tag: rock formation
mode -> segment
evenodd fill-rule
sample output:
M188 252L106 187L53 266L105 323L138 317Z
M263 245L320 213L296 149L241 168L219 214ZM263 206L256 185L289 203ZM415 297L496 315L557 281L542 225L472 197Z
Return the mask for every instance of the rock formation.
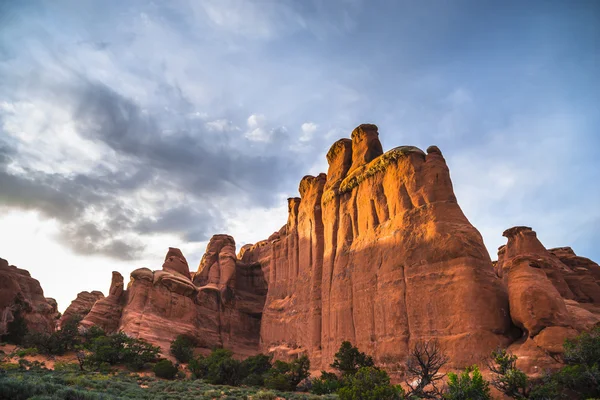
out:
M59 321L59 329L63 323L76 316L86 317L91 310L96 301L105 297L101 291L94 291L90 292L84 291L77 294L76 300L73 300L62 315Z
M143 338L159 346L168 354L170 342L179 335L186 335L195 339L199 346L208 349L218 345L233 349L239 355L250 355L256 353L259 343L260 322L266 293L266 284L259 264L245 263L237 260L235 254L235 243L232 237L225 235L215 235L210 241L197 273L191 275L185 258L179 249L169 248L161 270L153 271L144 267L133 271L127 289L123 290L123 277L115 271L109 296L97 301L81 324L84 328L97 325L109 332L122 331L131 336Z
M508 290L511 320L521 330L524 336L512 346L513 351L520 356L520 367L530 374L540 372L545 368L552 367L554 363L548 355L560 353L565 339L575 336L581 331L588 329L600 322L600 304L597 300L600 293L600 288L596 277L600 267L590 260L578 256L569 248L561 248L548 251L538 239L536 234L530 227L518 226L505 231L503 235L508 238L508 243L499 249L496 271L502 278Z
M195 338L201 347L225 346L241 357L265 351L287 359L303 352L309 355L313 369L327 369L342 341L348 340L374 357L377 364L390 367L405 361L409 350L418 340L438 339L451 361L451 366L460 367L482 362L497 346L508 346L521 357L519 363L529 373L534 374L553 364L552 354L560 351L564 339L600 323L600 266L567 248L546 250L529 227L516 227L504 231L509 243L499 249L498 262L492 263L479 232L472 226L457 203L446 162L440 149L431 145L426 152L411 146L402 146L383 153L376 125L361 125L352 132L351 139L340 139L328 150L328 173L303 177L299 185L300 196L288 199L288 222L266 240L243 246L236 257L234 239L227 235L215 235L210 241L196 273L190 273L186 259L179 250L170 247L161 270L139 269L133 271L127 289L123 290L123 277L114 272L110 296L97 301L81 326L98 325L109 331L121 330L133 336L143 337L167 350L170 341L181 333Z
M124 283L123 276L119 273L113 270L111 284L108 296L96 301L89 312L80 323L85 328L95 325L110 333L117 331L119 327L119 323L124 304L126 300L126 294L124 291Z
M44 294L39 282L31 276L29 272L11 265L5 260L0 258L0 335L7 334L7 326L14 318L16 313L20 313L24 318L30 331L43 332L54 332L56 321L58 314L56 301L51 298L45 298Z

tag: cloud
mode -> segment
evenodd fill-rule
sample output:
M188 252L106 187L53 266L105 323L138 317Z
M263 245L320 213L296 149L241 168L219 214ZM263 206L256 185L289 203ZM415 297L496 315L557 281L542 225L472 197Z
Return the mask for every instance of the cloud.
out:
M301 135L299 140L304 142L309 141L313 138L313 136L316 131L318 126L315 124L311 122L306 122L301 125L301 127L302 135Z

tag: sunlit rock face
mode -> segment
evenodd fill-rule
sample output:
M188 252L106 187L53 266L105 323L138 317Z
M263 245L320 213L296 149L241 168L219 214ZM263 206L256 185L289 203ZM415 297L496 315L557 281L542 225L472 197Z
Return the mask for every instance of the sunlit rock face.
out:
M438 339L451 361L450 367L463 367L482 362L497 346L508 347L520 357L520 366L532 375L554 366L553 353L560 352L563 340L600 323L600 267L590 260L577 256L569 247L546 250L529 227L517 227L506 230L507 244L499 249L498 262L492 263L479 232L471 225L458 204L444 157L439 147L431 146L425 152L413 146L401 146L383 153L376 125L366 124L356 128L349 139L338 139L327 152L328 173L303 177L299 184L300 197L288 198L288 222L267 239L243 246L237 255L234 237L215 234L208 244L197 271L191 274L182 251L170 247L161 270L136 269L124 291L122 276L115 273L110 295L97 301L81 326L99 325L110 331L122 330L135 337L145 338L167 350L171 340L181 333L194 337L206 350L217 345L232 349L238 357L265 352L284 359L307 353L315 370L327 369L342 341L349 340L389 370L406 360L410 348L419 340Z
M510 343L511 326L507 290L495 273L479 232L469 223L456 201L445 161L438 147L431 147L428 154L412 146L399 147L383 153L375 125L361 125L352 134L352 139L341 139L334 144L327 155L329 171L316 177L306 176L300 183L301 199L290 199L288 223L268 241L243 249L242 259L260 262L268 279L269 287L261 329L262 350L292 355L300 351L308 353L315 368L328 367L342 340L349 340L384 365L404 360L410 347L418 340L436 337L443 344L454 363L462 365L476 362L492 348Z
M521 329L524 337L510 348L520 357L519 366L530 374L541 374L544 369L555 367L557 362L548 355L561 352L564 340L592 327L600 322L600 292L599 277L600 267L591 260L578 256L568 247L547 250L538 239L536 234L530 227L518 226L506 230L503 235L508 239L507 244L499 249L496 270L508 289L511 319L514 324Z
M54 332L58 314L56 301L51 298L45 298L44 294L39 282L31 276L28 271L9 265L8 261L0 258L0 335L7 333L7 325L14 320L16 312L19 312L24 318L30 331L37 332Z

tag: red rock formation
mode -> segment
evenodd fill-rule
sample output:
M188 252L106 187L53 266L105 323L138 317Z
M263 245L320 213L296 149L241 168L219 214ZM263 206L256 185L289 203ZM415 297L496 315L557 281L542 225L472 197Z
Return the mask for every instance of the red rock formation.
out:
M308 352L314 368L327 367L343 340L349 340L384 364L402 360L416 340L437 337L457 365L466 365L486 356L491 348L509 342L510 321L506 290L496 276L480 235L464 216L454 196L447 166L438 148L430 147L428 155L413 147L400 147L383 154L375 125L362 125L353 132L352 140L342 139L333 145L327 156L330 167L327 175L303 178L300 187L301 199L290 200L288 223L271 240L243 250L242 259L260 262L268 278L269 288L261 329L262 350L284 353Z
M81 322L82 327L87 328L95 325L110 333L118 331L121 314L127 296L124 290L124 285L123 276L119 273L113 270L111 284L108 296L96 301L91 310L84 318Z
M507 245L500 248L496 268L497 272L503 279L508 289L509 296L510 312L513 323L523 331L523 339L514 344L510 349L519 356L519 367L529 374L537 374L548 368L556 367L556 362L548 354L560 353L565 339L570 338L600 322L600 315L592 311L600 311L594 303L595 296L600 295L600 288L593 278L598 266L590 260L578 256L569 248L561 248L548 251L537 238L536 234L531 228L520 226L506 230L503 235L509 239ZM586 306L578 301L587 302Z
M439 148L430 145L426 153L415 147L405 145L383 153L375 125L360 125L352 134L352 138L336 141L327 154L328 173L303 177L299 186L300 198L288 198L288 223L264 241L243 246L236 258L234 238L216 234L210 241L196 273L190 274L187 262L179 250L170 247L161 270L140 269L133 271L126 292L115 274L109 297L97 301L82 325L98 324L109 330L120 329L133 336L145 338L167 350L170 341L180 334L192 335L202 347L225 346L241 357L263 351L284 358L307 353L314 369L328 368L341 342L346 339L373 356L379 365L388 366L403 362L416 341L436 338L456 368L483 361L496 346L508 346L520 356L520 366L533 375L554 364L549 354L560 352L563 340L600 322L600 266L587 259L576 256L568 247L547 251L530 228L518 227L505 231L508 243L500 248L498 262L492 263L478 231L469 222L457 203L447 165Z
M31 277L30 273L27 271L8 264L6 260L0 258L0 335L6 334L7 324L13 321L15 313L19 311L26 321L29 330L39 332L51 332L55 330L56 319L58 314L55 300L50 298L45 298L41 287L39 281Z
M88 315L96 301L105 297L101 291L94 291L90 292L84 291L77 294L76 299L72 301L63 314L59 321L59 328L66 321L73 317L77 315L81 316L82 318Z
M123 277L115 271L109 296L96 302L81 324L84 328L97 325L109 332L122 331L133 337L143 338L160 347L167 356L171 340L182 334L195 338L200 347L210 348L220 346L231 348L238 356L247 356L256 353L259 346L260 323L267 289L260 264L253 262L245 263L236 259L234 239L226 235L215 235L210 241L197 273L193 275L193 282L189 271L187 261L179 249L170 247L161 270L155 271L145 268L133 270L127 290L123 290Z

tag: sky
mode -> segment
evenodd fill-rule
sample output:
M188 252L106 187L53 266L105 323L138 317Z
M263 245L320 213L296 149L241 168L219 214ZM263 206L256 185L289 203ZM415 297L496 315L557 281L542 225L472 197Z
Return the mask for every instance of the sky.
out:
M47 297L56 297L62 310L83 290L108 290L113 269L127 277L136 268L160 269L168 246L181 248L194 272L212 234L231 233L239 246L265 239L288 219L286 198L297 196L300 178L328 170L325 155L331 144L362 123L377 123L384 151L400 145L439 146L449 166L458 201L469 220L481 233L493 260L504 239L502 231L516 225L532 226L546 247L570 246L580 255L600 260L600 1L449 1L309 0L27 1L0 1L0 257L29 272L40 281Z

